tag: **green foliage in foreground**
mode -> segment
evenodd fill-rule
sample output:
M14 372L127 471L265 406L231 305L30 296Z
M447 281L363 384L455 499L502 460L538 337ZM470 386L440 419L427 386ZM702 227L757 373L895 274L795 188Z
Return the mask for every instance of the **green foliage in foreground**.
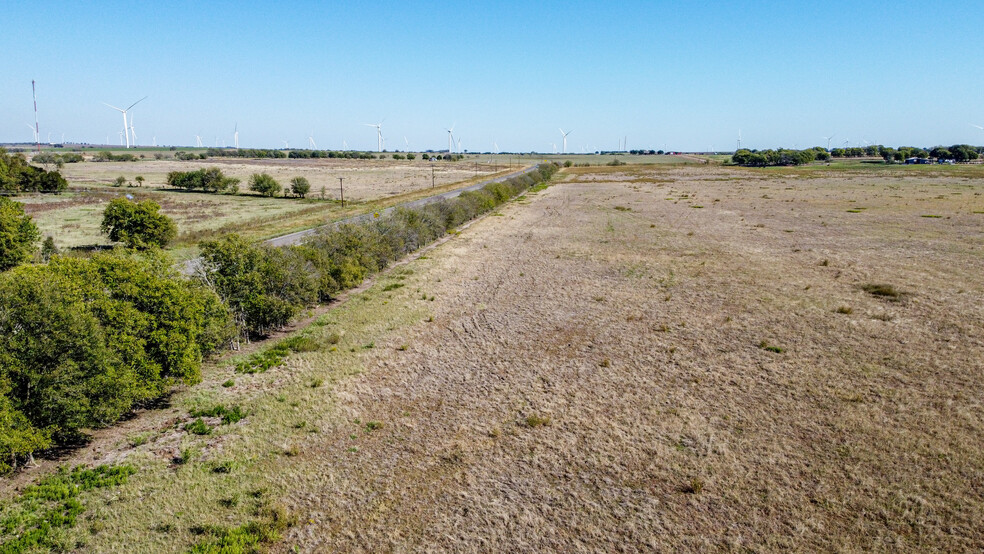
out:
M0 197L0 273L28 260L34 252L36 243L40 238L40 234L31 217L25 213L21 204L4 197Z
M221 526L196 526L191 529L192 533L205 537L202 541L197 544L189 551L193 554L232 554L261 552L263 545L277 541L285 530L296 524L296 518L288 514L286 510L278 506L260 509L259 520L251 522L235 527L229 528Z
M115 422L136 404L159 398L175 384L199 382L202 359L229 339L231 328L227 311L213 291L176 276L170 259L162 255L134 256L108 252L87 259L55 257L46 265L20 266L0 275L0 429L16 430L15 438L0 438L0 457L6 466L14 466L17 460L46 445L48 437L58 441L74 439L82 429L102 426Z
M358 285L369 275L379 271L395 260L435 240L465 222L500 205L535 184L547 180L557 169L557 165L549 164L530 174L498 183L491 183L476 191L467 191L452 199L430 203L418 208L398 208L385 217L361 223L344 224L321 231L302 245L280 248L252 244L235 234L201 244L202 262L201 280L213 289L227 303L243 337L262 336L287 324L302 307L331 298L340 291ZM267 368L266 362L250 363L254 366Z
M107 205L101 224L101 229L113 242L122 242L131 248L144 249L152 247L164 247L177 236L177 227L173 220L164 214L159 213L160 207L157 203L149 200L137 203L125 198L116 198Z
M27 487L12 505L4 506L0 518L0 553L11 554L33 551L60 551L70 549L72 545L64 545L54 536L59 528L66 528L74 526L79 515L86 509L80 498L82 493L90 490L118 486L126 482L127 478L137 471L130 465L110 466L102 465L92 469L79 466L70 471L63 467L58 472L43 479L35 485Z

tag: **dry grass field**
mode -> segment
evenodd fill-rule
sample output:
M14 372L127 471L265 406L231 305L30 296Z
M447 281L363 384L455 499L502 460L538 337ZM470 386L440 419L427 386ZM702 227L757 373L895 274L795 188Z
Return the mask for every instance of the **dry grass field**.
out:
M346 202L365 203L401 199L431 192L432 183L436 189L488 175L497 168L472 162L446 163L401 162L396 160L287 159L269 160L246 160L218 158L200 161L146 160L135 162L88 162L65 165L61 171L70 184L70 192L56 196L39 194L18 196L43 233L54 237L59 248L110 244L99 232L103 209L111 199L128 194L139 200L151 199L162 206L162 212L175 219L179 229L179 242L191 243L214 231L233 231L256 238L264 238L309 227L346 214L339 209L339 178L343 178ZM166 175L172 171L192 171L205 167L220 167L227 176L241 178L239 195L186 192L166 187ZM292 177L305 176L313 187L306 200L263 197L247 191L249 175L262 172L269 173L287 188ZM132 183L138 174L146 179L143 187L113 187L109 184L122 175Z
M195 526L245 524L261 502L278 503L298 519L274 551L900 551L979 551L984 548L984 286L984 172L979 168L822 169L751 170L690 165L568 169L547 190L532 193L383 276L297 331L318 340L322 350L291 355L283 366L255 375L235 374L228 359L208 368L203 385L175 394L168 409L148 412L98 435L71 462L129 461L140 469L124 487L89 496L90 509L65 541L93 551L183 551L196 542ZM217 403L242 405L248 417L202 438L183 431L190 410ZM188 464L171 463L180 452L189 452Z

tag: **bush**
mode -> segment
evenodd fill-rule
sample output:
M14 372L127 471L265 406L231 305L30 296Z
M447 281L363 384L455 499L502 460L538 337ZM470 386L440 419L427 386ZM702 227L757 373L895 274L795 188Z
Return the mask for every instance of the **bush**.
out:
M59 193L67 188L67 181L56 171L49 171L29 165L23 155L9 155L5 149L0 148L0 191L9 193L24 192L50 192Z
M272 197L281 191L281 185L272 177L265 173L260 174L254 174L250 177L249 184L249 189L252 191L257 192L263 195Z
M195 171L185 172L176 171L168 173L166 181L167 185L182 189L187 191L198 190L211 193L220 192L237 192L240 180L236 178L226 177L219 168L203 168Z
M158 398L177 383L191 384L200 380L201 359L229 339L229 315L214 293L175 276L171 260L163 256L126 256L115 252L84 258L55 258L47 265L18 267L0 276L0 390L8 390L9 407L24 416L31 428L23 427L23 420L10 419L12 428L50 435L57 441L76 437L80 429L103 426L114 422L136 404Z
M151 247L163 247L176 237L177 228L173 221L165 215L159 213L160 206L154 202L149 200L137 203L124 198L118 198L111 201L105 210L101 226L102 232L115 242L123 242L130 248L145 249Z
M30 259L40 238L40 234L31 217L25 213L21 204L4 197L0 197L0 273Z
M290 180L291 186L291 192L295 195L304 198L311 188L310 182L304 177L295 177Z

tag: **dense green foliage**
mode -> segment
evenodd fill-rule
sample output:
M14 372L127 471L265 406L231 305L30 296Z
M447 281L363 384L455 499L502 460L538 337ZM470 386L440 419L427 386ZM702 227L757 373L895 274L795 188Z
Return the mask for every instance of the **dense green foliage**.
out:
M159 213L160 207L157 203L149 200L137 203L124 198L118 198L111 201L106 207L100 229L114 242L122 242L131 248L144 249L152 247L165 247L177 234L177 228L174 222L166 215Z
M200 277L226 301L243 337L262 336L288 323L302 307L330 298L342 290L356 286L369 275L384 268L393 261L429 243L465 222L494 208L534 184L548 179L557 169L556 164L544 165L532 174L489 185L475 191L467 191L452 199L435 202L416 208L397 208L387 216L360 223L343 224L323 230L299 246L280 248L251 244L239 236L231 235L201 244L202 262Z
M0 273L30 259L40 238L40 234L31 217L25 213L21 204L4 197L0 197Z
M279 193L282 187L273 177L265 173L259 174L252 174L249 180L249 190L260 193L260 194L272 197Z
M185 172L176 171L168 173L166 181L167 185L189 191L198 190L204 192L228 192L233 193L238 192L239 179L225 176L219 168L203 168L195 171Z
M73 438L80 430L112 423L136 404L158 398L175 384L198 382L202 358L229 340L231 330L228 313L213 291L177 277L170 259L162 255L132 256L108 252L88 258L54 258L46 265L23 265L0 275L0 388L6 399L0 403L0 419L21 434L24 441L38 443L48 436L61 440ZM0 442L0 459L13 459L32 450Z
M22 154L11 155L4 149L0 147L0 193L35 192L53 192L57 193L63 191L67 188L67 183L58 171L49 171L30 165Z
M745 149L740 149L733 154L731 162L737 165L757 167L772 166L791 166L807 164L819 159L827 159L827 153L821 146L805 150L790 150L786 149L754 151Z
M55 535L57 529L73 527L85 507L80 498L81 494L90 490L118 486L124 484L129 476L137 471L130 465L112 466L103 465L90 469L78 466L70 471L63 467L55 473L28 487L20 494L15 503L5 508L0 516L0 554L18 554L24 552L53 551L66 551L75 546L62 544Z
M310 191L311 187L310 183L307 178L299 176L291 179L291 193L302 198Z

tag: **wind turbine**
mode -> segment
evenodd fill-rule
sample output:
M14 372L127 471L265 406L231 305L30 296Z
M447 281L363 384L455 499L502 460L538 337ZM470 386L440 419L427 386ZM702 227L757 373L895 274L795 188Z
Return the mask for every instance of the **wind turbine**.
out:
M312 131L309 136L309 146L313 149L317 149L316 143L314 139L313 138L313 131Z
M132 113L129 122L130 125L129 130L130 128L130 133L132 136L133 146L136 147L137 145L137 139L133 125L132 117Z
M821 137L827 140L827 150L830 151L830 143L832 138L834 138L835 134L832 134L832 135L824 137Z
M238 151L239 148L238 131L238 123L236 123L234 129L234 141L235 147Z
M285 150L288 149L289 149L289 141L285 140L284 139L285 148L284 146Z
M377 132L377 152L382 152L383 148L383 138L381 132L381 127L382 121L378 122L380 123L374 124L363 124L363 125L376 128Z
M203 147L203 142L202 144L201 136L196 134L195 136L196 140L196 146L199 147Z
M741 140L742 142L741 131L739 127L738 131L737 144L737 150L740 150L741 148Z
M565 133L563 129L559 128L560 131L563 137L563 154L566 154L567 144L567 136L573 131L569 131Z
M981 130L984 131L984 127L974 124L970 124L971 126Z
M408 153L410 149L408 140L406 136L404 136L406 150Z
M453 152L453 130L455 126L455 124L454 124L449 128L445 130L449 133L448 139L449 137L449 143L448 152L449 154Z
M124 124L123 128L126 132L128 128L127 113L133 107L147 98L147 95L125 109L123 109L104 103L104 105L121 112L123 117ZM129 137L129 133L125 133L126 135L126 148L130 147Z
M459 153L461 152L461 139L460 136L457 140L457 148L456 152Z
M31 124L25 124L31 129L32 135L32 142L36 142L40 139L38 139L38 134L34 126L29 125Z

